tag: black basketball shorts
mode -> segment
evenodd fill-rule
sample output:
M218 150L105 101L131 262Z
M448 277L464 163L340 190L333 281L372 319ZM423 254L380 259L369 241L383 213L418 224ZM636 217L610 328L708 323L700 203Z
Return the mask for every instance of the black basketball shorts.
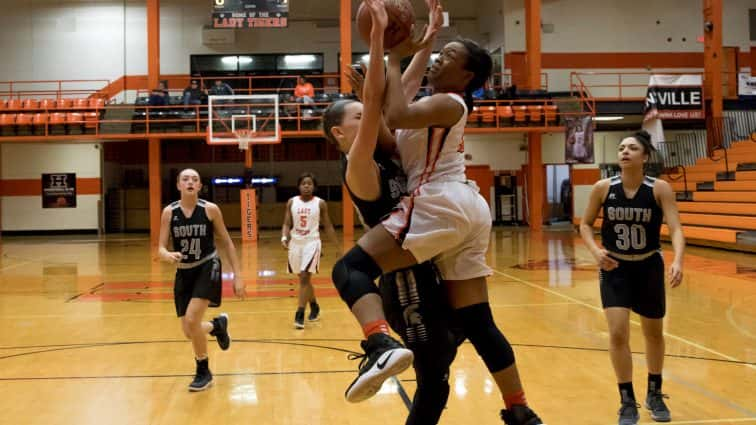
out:
M632 261L618 260L619 266L613 270L609 271L600 270L600 289L603 308L616 307L625 307L644 317L655 319L664 318L666 311L665 289L664 282L664 265L661 253L657 253L641 261Z
M176 311L178 317L183 317L192 298L197 298L206 299L210 301L209 307L219 307L221 304L222 282L221 275L221 261L219 257L215 257L198 266L188 269L178 269L176 272L174 288L174 299Z

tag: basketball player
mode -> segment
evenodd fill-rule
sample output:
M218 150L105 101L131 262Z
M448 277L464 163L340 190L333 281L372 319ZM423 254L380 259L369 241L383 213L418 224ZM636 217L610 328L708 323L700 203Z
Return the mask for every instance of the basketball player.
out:
M317 185L314 176L310 173L304 173L298 179L297 184L300 194L290 199L287 204L282 230L281 242L284 248L288 250L288 271L299 276L300 283L298 299L298 307L295 314L294 325L295 329L304 329L304 318L306 303L310 303L310 313L307 320L313 322L319 320L319 308L311 281L311 274L318 272L321 253L321 242L319 232L321 221L330 239L335 245L337 241L336 234L328 213L326 202L313 194Z
M191 340L196 360L196 373L188 391L201 391L212 385L213 377L208 365L206 334L214 336L222 350L228 350L231 341L228 331L228 316L224 313L207 322L201 321L208 307L219 307L221 303L221 261L216 250L215 237L220 241L218 248L224 250L234 273L233 289L236 296L243 298L246 286L241 278L239 263L233 243L226 229L220 209L214 204L198 198L202 186L198 172L192 169L185 169L178 174L177 187L181 195L180 201L173 202L162 211L158 255L161 260L177 265L174 289L174 299L177 315L181 320L183 334ZM173 240L172 251L168 249L169 237Z
M406 425L437 424L450 393L448 379L450 365L456 354L456 346L464 339L450 330L450 311L437 274L431 261L382 276L380 284L381 299L390 324L414 353L414 364L417 380L417 387ZM393 140L386 129L374 130L362 134L368 136L376 135L380 140L377 144L390 149L382 150L372 143L372 167L352 168L347 158L357 161L371 152L360 147L368 141L364 137L351 139L344 134L355 134L358 125L372 126L374 122L369 120L383 102L379 95L384 85L381 48L371 46L371 67L379 67L377 71L367 71L367 78L363 81L360 74L350 68L346 76L360 99L366 101L365 105L349 100L333 103L324 114L324 132L327 139L338 146L344 155L344 181L365 225L369 228L379 224L390 212L406 192L406 178L399 165L391 157ZM416 54L403 77L406 94L412 99L418 88L431 52L430 44ZM434 31L435 22L442 22L442 11L434 0L428 3L431 11L429 31ZM364 108L371 108L366 119L355 122L352 117L362 113ZM379 291L373 284L369 297L375 297Z
M619 425L637 424L639 417L632 382L632 360L629 342L629 316L631 310L640 315L642 328L646 343L646 357L648 368L648 382L645 405L654 421L667 422L671 420L670 412L664 402L666 396L662 392L662 372L665 349L663 333L663 320L665 313L664 265L660 249L660 227L664 218L669 229L675 257L669 271L670 287L675 288L682 282L684 241L674 194L668 183L644 175L644 166L653 150L650 135L644 130L622 140L619 146L618 157L621 175L601 180L594 185L580 227L582 237L600 267L600 287L602 302L610 334L610 355L617 379L621 401ZM601 230L602 248L594 241L592 226L601 209L603 216Z
M386 326L381 304L368 293L374 279L384 273L404 268L433 259L445 281L448 296L460 324L493 375L504 397L507 409L502 411L502 417L507 424L534 425L542 422L527 405L514 361L514 352L494 323L488 303L486 277L491 273L485 262L491 224L490 210L473 183L467 181L461 147L468 106L472 101L472 93L484 83L491 73L492 61L488 53L472 41L463 40L447 44L427 77L437 93L410 105L403 90L400 60L424 47L423 43L404 42L404 47L392 49L389 56L388 83L383 111L389 128L397 128L396 142L412 196L404 197L393 213L379 225L371 228L333 268L334 284L364 329L374 326ZM388 376L398 372L385 366L403 350L387 337L371 340L372 334L364 346L368 360L346 392L348 401L361 401L373 395ZM356 137L365 136L365 128L377 128L380 116L370 105L367 96L362 115L345 119L360 121ZM350 151L350 161L357 169L371 169L373 150L368 150L370 157L351 158L354 145ZM374 12L371 53L378 34ZM465 92L465 101L457 92Z

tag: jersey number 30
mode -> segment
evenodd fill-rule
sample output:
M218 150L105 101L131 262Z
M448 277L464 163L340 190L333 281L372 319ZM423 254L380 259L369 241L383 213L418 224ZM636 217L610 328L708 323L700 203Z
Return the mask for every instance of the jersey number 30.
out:
M181 239L180 241L182 254L184 254L184 259L192 255L194 256L194 260L199 260L201 255L200 243L200 239L196 238L190 239Z
M646 235L644 226L638 224L634 224L629 226L626 224L615 224L614 229L617 236L616 245L619 250L627 250L631 248L638 250L646 248Z

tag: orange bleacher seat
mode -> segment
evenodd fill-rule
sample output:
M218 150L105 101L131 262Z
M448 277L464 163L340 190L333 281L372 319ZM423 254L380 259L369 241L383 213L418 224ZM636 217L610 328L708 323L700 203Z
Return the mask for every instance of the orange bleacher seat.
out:
M527 106L514 106L512 107L514 114L514 121L516 125L525 125L527 120Z
M33 114L23 113L21 113L16 115L16 125L21 126L31 125L32 123L33 118Z
M85 127L89 129L93 129L97 127L98 117L98 113L96 112L85 112L84 115Z
M9 99L6 105L6 109L11 110L17 110L21 109L22 104L20 99Z
M16 118L16 114L0 114L0 126L7 126L14 125L15 123Z
M39 101L36 99L24 99L22 102L22 109L31 109L35 110L39 108Z
M468 123L471 124L479 124L482 117L481 116L480 109L478 106L474 106L472 110L468 115Z
M527 106L529 118L531 124L540 124L542 120L543 110L543 105L530 105Z
M102 98L90 98L89 101L89 108L98 109L103 108L105 105L105 100Z
M66 114L64 113L55 112L55 113L50 114L49 119L50 126L51 125L61 125L65 123L66 118Z
M89 107L89 100L85 98L83 99L79 98L81 99L74 99L73 102L73 108L81 109L85 109Z
M40 109L47 110L55 109L56 105L56 103L55 99L42 99L40 102L39 107Z
M69 124L82 124L83 122L83 115L80 113L74 112L70 112L66 114L66 123Z
M481 109L482 123L487 126L496 126L496 106L482 106Z
M0 110L6 109L6 103L7 103L5 99L0 99Z
M62 98L57 100L56 105L58 109L70 109L72 104L72 100L70 99L66 99Z
M502 106L497 106L496 110L497 112L499 123L503 126L507 126L511 125L513 114L512 107L508 105L504 105Z
M549 104L551 105L546 105L544 108L544 112L546 123L548 124L550 123L555 124L557 120L557 112L558 108L557 105L553 105Z
M32 121L33 125L38 126L42 126L46 124L48 119L48 114L46 113L39 113L35 114Z

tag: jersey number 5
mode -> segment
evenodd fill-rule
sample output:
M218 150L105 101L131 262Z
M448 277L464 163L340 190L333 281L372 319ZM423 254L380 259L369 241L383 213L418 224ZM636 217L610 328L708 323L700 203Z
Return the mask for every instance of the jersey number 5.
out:
M616 245L619 250L627 250L631 247L637 250L644 249L646 246L646 237L645 228L639 224L634 224L630 226L626 224L616 224L613 229L617 235Z
M308 216L306 215L300 215L299 218L299 227L302 228L306 228L307 226Z
M194 255L194 260L199 260L201 255L200 242L199 238L194 238L190 239L180 239L181 251L185 259L191 255Z

